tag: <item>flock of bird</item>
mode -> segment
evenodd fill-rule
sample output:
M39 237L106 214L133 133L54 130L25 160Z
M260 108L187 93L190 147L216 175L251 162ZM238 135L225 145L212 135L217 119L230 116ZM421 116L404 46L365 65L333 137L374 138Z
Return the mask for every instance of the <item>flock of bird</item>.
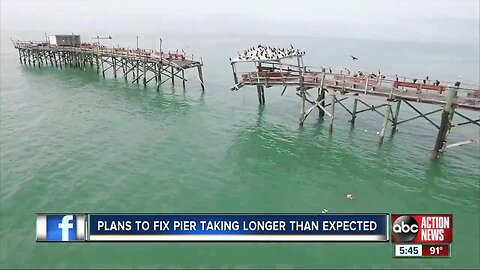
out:
M278 59L291 56L301 55L305 55L305 52L298 49L294 49L292 44L288 49L268 46L264 46L260 44L256 47L251 47L243 51L243 53L238 52L238 60L261 60Z

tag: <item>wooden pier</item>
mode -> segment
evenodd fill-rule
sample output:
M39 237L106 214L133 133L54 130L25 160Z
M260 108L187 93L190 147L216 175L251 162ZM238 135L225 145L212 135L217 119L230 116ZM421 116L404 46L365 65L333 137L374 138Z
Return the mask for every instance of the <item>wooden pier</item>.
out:
M373 112L382 116L383 120L379 134L379 144L383 142L387 127L391 124L393 135L399 125L415 119L422 118L439 130L432 154L432 158L436 159L440 152L449 147L446 143L447 135L452 128L471 124L480 127L480 119L472 119L459 111L468 110L480 111L480 85L463 85L458 81L454 83L444 82L437 80L433 81L428 78L424 80L379 74L365 74L359 71L353 75L348 69L338 70L324 67L320 68L307 67L303 63L303 53L292 48L282 49L259 45L259 47L252 47L246 50L235 59L230 59L235 84L230 90L237 91L248 85L256 86L259 104L265 105L265 89L275 86L283 87L281 95L289 88L293 88L297 96L301 97L300 125L303 125L307 118L316 108L319 112L319 117L329 116L329 131L332 132L335 116L335 104L339 105L351 115L350 121L353 127L358 114L366 112ZM402 102L419 115L408 119L400 120L400 111ZM437 104L439 108L429 112L422 112L415 106L419 103ZM441 121L438 125L428 116L441 112ZM353 108L349 109L342 101L349 98L353 100ZM250 69L246 72L237 72L241 64L246 64ZM373 97L383 103L376 106L369 104ZM454 115L463 120L454 125L452 120ZM460 145L474 142L472 140L449 145Z
M50 66L59 68L70 67L86 70L88 67L96 69L97 74L101 73L104 78L106 77L106 72L110 70L115 78L122 76L127 81L138 84L142 83L145 87L152 80L156 83L157 91L161 85L169 81L174 85L176 79L181 81L184 89L187 81L185 77L185 71L196 67L202 91L206 90L205 89L202 72L203 60L197 60L183 52L168 52L145 49L134 49L115 47L109 48L102 46L98 43L94 44L85 43L72 45L53 45L47 42L17 41L12 41L14 46L18 51L20 63L34 67Z

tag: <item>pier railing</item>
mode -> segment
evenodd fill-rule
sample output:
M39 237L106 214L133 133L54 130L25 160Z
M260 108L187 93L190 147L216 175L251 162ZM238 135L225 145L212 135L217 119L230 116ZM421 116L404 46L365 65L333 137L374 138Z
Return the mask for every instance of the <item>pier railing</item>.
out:
M146 58L146 57L160 60L171 61L194 61L202 62L202 58L196 59L193 54L188 54L184 52L174 51L164 51L160 52L156 50L146 49L134 49L122 47L107 47L95 44L86 43L74 46L64 46L52 45L44 41L16 41L12 40L13 44L16 49L32 49L57 50L75 52L90 52L114 54L130 57L139 57Z
M395 91L415 90L436 93L443 96L448 88L455 87L455 83L439 81L437 85L433 84L433 80L426 81L426 83L420 82L407 82L401 81L396 78L387 77L383 75L377 76L366 75L362 76L354 75L348 75L340 73L335 73L332 69L332 73L328 72L323 72L307 71L301 73L303 85L315 87L321 82L321 78L325 75L325 83L334 85L352 88L363 88L368 91L374 91L379 87L391 88ZM300 76L300 72L294 70L290 71L280 71L277 70L273 71L241 72L237 73L241 79L240 82L244 84L299 84ZM457 88L459 96L464 96L474 100L480 100L480 86L466 84Z

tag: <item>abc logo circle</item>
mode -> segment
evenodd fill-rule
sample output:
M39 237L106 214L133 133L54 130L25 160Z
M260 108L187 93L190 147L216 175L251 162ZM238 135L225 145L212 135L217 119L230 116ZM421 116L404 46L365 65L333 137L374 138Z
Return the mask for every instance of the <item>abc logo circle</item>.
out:
M397 218L393 224L393 229L392 227L393 232L401 241L405 242L409 242L413 240L416 236L419 230L419 227L417 221L413 218L409 216L402 216L398 218Z

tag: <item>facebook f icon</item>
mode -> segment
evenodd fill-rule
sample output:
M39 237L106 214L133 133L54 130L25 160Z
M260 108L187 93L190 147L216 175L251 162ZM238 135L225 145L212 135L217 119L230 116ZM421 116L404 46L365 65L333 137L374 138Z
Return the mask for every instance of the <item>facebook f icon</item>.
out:
M58 224L58 228L61 229L61 240L64 241L69 241L70 239L70 230L75 228L74 227L73 221L72 223L69 222L74 220L73 215L66 215L62 217L62 222ZM75 240L74 236L72 240Z
M36 222L37 224L37 234L36 241L85 241L86 214L37 214Z
M46 241L72 241L76 240L76 224L74 215L46 215Z

